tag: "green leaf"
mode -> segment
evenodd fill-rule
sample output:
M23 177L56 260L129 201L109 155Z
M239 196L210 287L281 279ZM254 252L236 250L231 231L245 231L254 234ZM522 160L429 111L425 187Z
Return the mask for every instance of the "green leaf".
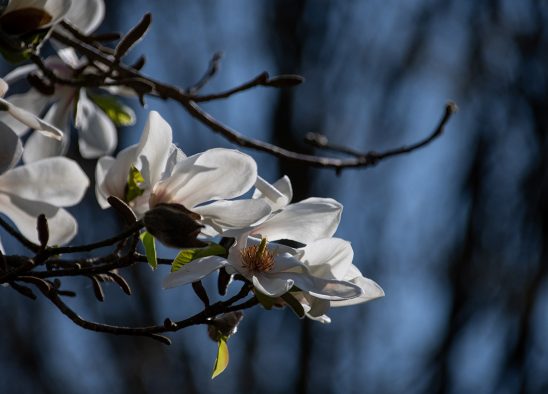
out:
M139 170L132 164L129 171L125 194L125 202L129 202L133 200L144 193L144 190L139 187L144 183L144 178Z
M302 305L292 294L288 293L284 293L281 297L299 318L303 318L305 317L305 313L304 309Z
M181 250L176 257L172 264L171 272L175 272L181 268L184 265L190 262L199 258L210 256L226 256L226 249L220 245L212 243L208 246L204 248L186 249Z
M140 238L143 244L148 263L154 271L158 267L156 251L155 242L154 236L145 231L140 234Z
M89 98L103 110L103 111L113 122L117 126L130 126L134 124L136 119L134 111L129 107L121 103L113 96L107 95L103 95L89 94Z
M227 338L222 336L218 342L218 350L217 355L211 379L213 379L219 375L225 370L228 365L229 361L229 354L228 347L226 342Z

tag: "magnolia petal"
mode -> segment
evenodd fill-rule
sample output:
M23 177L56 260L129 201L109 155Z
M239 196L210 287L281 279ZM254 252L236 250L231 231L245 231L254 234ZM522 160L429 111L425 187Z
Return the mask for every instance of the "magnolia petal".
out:
M36 228L36 217L43 213L48 219L49 231L49 243L61 245L70 241L77 234L77 223L73 216L69 214L66 210L40 201L31 201L14 196L10 196L0 193L0 211L10 218L25 237L36 243L38 242L38 238Z
M265 219L270 213L270 208L268 204L261 200L239 200L231 201L221 200L202 206L193 208L193 212L199 214L202 218L203 223L209 225L220 233L229 228L241 228L253 225Z
M145 180L145 187L150 188L160 180L170 154L170 150L172 143L172 131L171 127L157 111L151 111L147 119L137 150L137 161L136 166L141 172Z
M255 182L257 174L257 167L255 161L249 156L238 151L221 148L215 148L187 158L174 168L173 174L158 185L155 192L163 202L175 202L180 203L190 208L202 203L213 200L228 199L240 196L252 187Z
M110 166L106 175L100 185L101 190L103 195L107 197L111 195L124 199L125 197L125 189L128 179L130 167L134 162L137 154L138 145L133 145L119 152L114 162Z
M29 128L34 129L46 136L54 139L61 140L63 136L63 132L57 128L45 122L41 119L27 110L17 107L13 105L9 102L1 98L0 99L0 106L4 107L11 116Z
M354 278L351 282L361 287L363 291L363 295L352 299L343 300L339 301L332 301L330 306L335 307L348 306L362 303L370 301L384 296L385 295L384 291L377 283L370 279L361 276L361 277Z
M23 159L25 163L29 163L46 158L65 155L68 150L70 142L70 126L69 122L71 110L69 110L71 100L67 98L57 103L53 104L44 117L44 121L62 130L66 131L61 141L47 137L37 131L33 132L25 144L25 150L23 154Z
M309 244L303 248L304 252L302 260L308 267L312 275L328 279L348 280L345 276L352 265L353 251L349 242L338 238L329 238L319 240Z
M84 91L82 91L78 100L75 125L79 132L79 149L82 156L87 159L97 158L103 155L110 155L116 148L118 141L116 128L108 116L88 98Z
M162 174L161 179L165 179L170 176L176 166L181 162L187 158L186 154L182 150L172 143L169 149L169 153L164 170Z
M11 114L9 108L14 107L19 108L23 108L32 114L37 115L41 114L49 103L51 98L39 93L36 89L31 89L25 93L12 95L7 99L9 104L5 111L0 111L0 120L11 128L20 136L24 135L31 127L26 122L22 122Z
M79 0L77 1L73 1L72 5L65 16L66 19L76 27L84 34L89 34L97 29L103 20L105 13L105 6L103 0Z
M16 196L33 201L38 201L51 204L57 206L71 206L77 204L82 198L89 184L89 180L81 168L75 161L62 157L55 157L41 160L11 169L0 176L0 191L12 196Z
M226 264L226 260L224 258L217 256L210 256L194 260L182 266L178 271L170 273L163 282L163 289L172 288L178 286L184 285L198 281L212 272L220 268Z
M23 147L21 142L19 138L15 132L6 125L0 121L0 141L3 141L0 145L0 175L6 171L15 166L20 159L23 152Z
M291 200L292 192L288 195L285 194L274 185L267 182L262 178L258 176L255 185L256 189L253 194L252 198L257 199L262 199L270 205L273 212L278 210L288 205ZM285 176L275 183L284 184L286 178L288 183L290 179ZM282 186L287 193L286 184ZM291 186L289 182L289 189L291 192Z
M294 281L295 286L311 295L322 299L333 300L349 299L361 296L363 293L361 287L353 283L345 281L325 279L312 276L306 273L286 272L275 272L268 275L273 278L284 279L290 279Z
M97 200L102 209L105 209L111 207L107 200L110 194L106 194L104 190L101 186L105 179L105 177L109 170L114 164L116 160L112 157L108 156L104 156L97 161L95 173L95 192Z
M272 216L253 230L252 234L258 234L271 240L287 239L307 244L319 239L331 237L335 232L338 226L342 212L342 205L333 199L325 198L310 198L300 202L288 205L282 210Z
M293 280L289 278L277 278L267 274L258 273L257 275L253 275L251 279L254 286L257 290L266 295L272 297L278 297L288 292L293 286Z

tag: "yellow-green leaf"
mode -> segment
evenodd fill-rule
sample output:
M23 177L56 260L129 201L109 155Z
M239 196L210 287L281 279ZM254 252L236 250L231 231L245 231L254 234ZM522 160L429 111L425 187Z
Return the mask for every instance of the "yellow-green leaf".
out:
M144 178L139 170L132 164L129 171L127 183L125 193L125 202L129 202L133 200L144 193L144 190L139 187L144 183Z
M229 354L228 347L226 341L227 337L222 337L218 342L218 350L217 355L211 379L213 379L224 371L228 365L229 361Z
M89 94L89 98L109 117L116 126L132 126L135 122L135 114L133 110L129 107L119 102L114 96Z
M157 261L156 249L155 244L155 240L153 236L145 231L140 234L140 238L143 244L145 251L146 258L148 263L154 271L156 269L158 264Z
M184 249L180 251L174 260L172 264L171 272L175 272L181 268L184 265L190 262L199 258L210 256L225 256L226 252L225 248L220 245L213 243L204 248Z

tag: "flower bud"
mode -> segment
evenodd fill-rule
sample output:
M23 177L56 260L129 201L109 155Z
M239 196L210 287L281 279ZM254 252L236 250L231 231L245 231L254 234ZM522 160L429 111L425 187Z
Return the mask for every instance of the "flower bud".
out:
M198 236L203 226L196 221L200 219L199 215L187 209L182 204L166 203L161 203L145 213L143 220L148 232L165 245L176 248L202 247L207 244L197 239Z
M243 311L235 311L233 312L226 313L214 318L209 322L208 329L208 334L210 338L214 341L218 341L222 337L229 337L237 332L237 328L240 322L243 318Z

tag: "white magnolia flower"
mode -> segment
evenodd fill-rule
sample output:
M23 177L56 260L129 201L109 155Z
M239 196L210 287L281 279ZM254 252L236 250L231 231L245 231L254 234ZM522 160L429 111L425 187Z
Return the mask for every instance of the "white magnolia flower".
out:
M188 157L172 144L172 131L170 125L154 110L149 116L139 143L123 150L115 157L103 157L98 160L96 172L96 193L98 201L102 208L109 208L107 197L112 195L126 201L139 216L159 204L179 204L201 216L200 222L221 231L226 228L244 227L257 222L270 213L269 205L259 200L228 200L242 195L252 187L257 177L256 163L251 157L235 150L216 148ZM139 186L140 196L128 197L128 180L133 167L143 176Z
M59 141L63 138L63 132L48 122L44 121L34 114L19 106L12 102L8 101L3 98L8 90L8 85L4 80L0 78L0 119L9 129L26 129L31 128L35 130L46 138L53 139Z
M291 185L288 178L284 177L272 185L259 178L254 198L267 201L274 211L268 218L257 225L238 230L230 230L223 233L224 236L233 236L237 239L229 252L228 259L216 256L212 256L192 261L169 275L164 282L164 287L168 288L194 282L225 265L228 273L239 273L253 283L255 289L268 296L275 298L289 291L295 286L302 291L295 293L310 316L316 317L316 313L321 310L320 317L331 303L348 304L361 302L382 296L382 289L372 281L363 277L352 263L353 253L349 243L339 239L331 238L339 223L343 205L331 199L311 198L295 204L288 204L292 196ZM277 243L267 242L267 240L289 240L307 244L303 247L296 249Z
M331 320L326 314L331 307L335 307L348 306L366 302L384 296L384 292L380 286L374 281L363 276L359 269L352 263L353 257L353 251L349 242L338 238L332 238L330 239L322 240L323 250L318 248L313 245L308 245L303 248L303 255L302 260L309 270L312 275L328 279L348 281L358 286L362 289L362 295L351 299L343 300L325 300L303 292L294 294L304 307L307 317L328 324Z
M266 238L258 239L244 235L236 240L235 244L230 249L228 259L217 256L211 256L194 260L182 266L178 271L170 273L164 282L164 288L169 288L198 281L210 273L224 266L230 274L239 273L253 283L255 289L263 294L273 298L279 297L288 292L295 286L303 292L311 296L327 300L341 300L350 299L362 296L362 288L352 282L343 280L323 278L313 274L303 260L304 254L302 249L295 249L284 245L266 242ZM328 244L320 240L312 243L309 246L318 250L316 256L321 257L327 250Z
M26 165L14 167L21 157L22 151L21 142L15 133L8 127L0 122L0 181L0 211L11 219L24 236L34 242L38 241L36 229L36 217L44 213L48 220L50 232L49 240L51 244L63 244L69 242L77 232L77 222L63 207L73 206L81 200L89 184L89 180L77 163L64 157L58 157L45 159Z
M26 142L23 160L28 163L48 157L64 155L69 148L71 119L74 119L74 126L78 130L80 154L85 158L97 158L103 155L112 153L117 145L117 136L116 127L112 121L101 108L90 99L86 90L77 87L65 85L56 85L53 95L45 95L33 88L25 93L12 95L8 98L11 103L36 115L42 114L47 109L44 119L58 128L66 132L61 141L46 140L40 133L33 133ZM63 51L63 59L54 55L46 59L45 64L60 77L71 78L74 72L82 63L77 57L73 49L66 47ZM14 70L5 77L9 83L13 83L33 72L40 74L34 65L25 65ZM29 127L15 124L0 114L0 120L5 122L21 136L29 131ZM134 117L133 111L127 107L123 107L130 116ZM76 109L76 116L72 115Z
M19 35L29 33L36 30L46 28L53 25L58 22L67 15L71 6L71 0L10 0L0 11L0 29L4 32L11 35Z

